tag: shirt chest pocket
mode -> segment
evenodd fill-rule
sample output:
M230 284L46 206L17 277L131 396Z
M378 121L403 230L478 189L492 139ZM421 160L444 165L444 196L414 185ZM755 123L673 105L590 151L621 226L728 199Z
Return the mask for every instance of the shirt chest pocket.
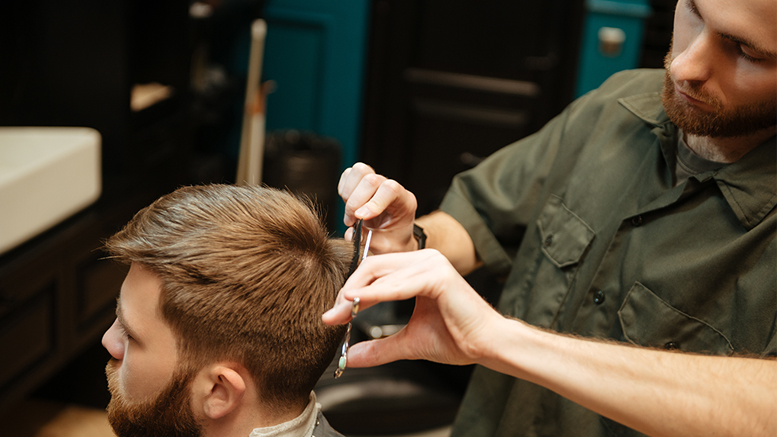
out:
M518 297L516 304L516 316L534 325L551 328L574 282L577 269L594 237L595 233L587 224L564 205L560 197L552 196L545 205L536 223L540 240L533 280L526 282L532 285Z
M556 267L563 268L576 264L581 260L583 254L593 239L595 234L591 228L561 202L561 198L553 196L548 202L537 222L541 237L541 250Z
M625 339L633 344L641 346L671 349L677 349L688 352L706 353L718 355L729 355L734 349L728 339L718 330L706 322L685 313L670 305L643 285L637 282L628 293L618 313Z

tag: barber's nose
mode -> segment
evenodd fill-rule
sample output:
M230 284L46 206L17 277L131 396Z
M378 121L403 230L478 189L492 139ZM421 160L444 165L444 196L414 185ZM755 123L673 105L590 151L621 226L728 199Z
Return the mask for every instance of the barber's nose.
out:
M102 340L102 344L109 353L114 359L121 360L123 359L125 345L122 336L118 327L118 320L115 320L111 326L104 334Z
M690 43L684 50L676 55L671 63L671 73L675 80L680 83L685 82L704 82L711 78L716 56L713 45L709 37L706 32L700 32Z

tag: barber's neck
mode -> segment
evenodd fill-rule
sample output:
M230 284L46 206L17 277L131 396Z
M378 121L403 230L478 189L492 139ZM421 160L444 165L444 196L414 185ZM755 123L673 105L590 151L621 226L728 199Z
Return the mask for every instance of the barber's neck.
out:
M708 160L723 163L732 163L737 161L743 157L743 156L768 139L777 134L777 126L772 127L743 136L731 137L703 137L686 134L685 141L688 147L697 155Z

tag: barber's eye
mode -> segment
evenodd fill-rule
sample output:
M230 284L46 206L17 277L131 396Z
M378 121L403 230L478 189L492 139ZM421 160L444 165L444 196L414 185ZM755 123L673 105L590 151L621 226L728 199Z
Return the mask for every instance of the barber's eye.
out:
M740 57L750 62L761 62L766 60L750 54L748 52L752 53L749 48L741 44L736 44L736 49Z

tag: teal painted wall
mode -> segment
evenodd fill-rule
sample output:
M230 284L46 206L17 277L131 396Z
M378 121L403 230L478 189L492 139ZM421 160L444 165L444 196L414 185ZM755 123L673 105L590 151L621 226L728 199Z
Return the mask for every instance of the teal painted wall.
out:
M268 27L263 68L263 80L274 80L277 84L277 90L267 98L267 130L290 129L307 130L337 139L343 147L342 168L352 165L358 155L368 32L369 0L269 0L264 11Z

